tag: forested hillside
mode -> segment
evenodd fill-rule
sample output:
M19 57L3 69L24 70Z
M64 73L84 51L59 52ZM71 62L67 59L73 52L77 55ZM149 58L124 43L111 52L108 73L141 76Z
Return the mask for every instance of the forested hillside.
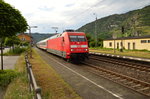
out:
M128 12L124 14L116 14L105 17L97 20L96 23L96 30L98 34L98 38L104 39L109 38L116 37L120 37L122 36L121 31L122 26L124 27L125 31L126 32L122 35L125 37L133 36L150 35L150 5L141 9L136 10ZM95 26L95 21L90 23L89 23L83 26L76 31L83 31L83 32L91 34L94 38Z
M55 34L46 34L42 33L44 34L40 33L32 33L32 36L35 43L39 41L50 37L54 35Z

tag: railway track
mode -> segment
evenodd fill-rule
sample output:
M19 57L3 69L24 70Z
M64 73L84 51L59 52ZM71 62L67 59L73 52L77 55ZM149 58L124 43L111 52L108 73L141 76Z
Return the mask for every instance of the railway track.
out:
M107 67L112 67L116 66L117 63L120 63L118 62L114 63L112 63L116 61L110 62L108 61L110 60L104 61L107 59L103 59L96 57L92 57L90 56L88 61L86 63L86 60L83 64L83 67L85 67L85 69L88 68L90 72L95 73L97 75L112 81L123 86L124 86L137 92L147 96L150 97L150 83L148 82L146 82L142 80L137 79L133 77L129 76L125 74L121 74L121 72L115 71L113 71L114 68L111 69L105 68L101 65L107 65ZM96 65L91 62L94 62L90 60L98 60L94 63L98 62L99 65ZM108 64L110 65L107 64L103 64L99 62L103 62L101 61L104 60L103 63L110 63ZM131 68L131 67L122 66L125 68L127 68L131 69ZM134 69L133 67L132 69L136 70L140 70L140 69ZM119 64L117 67L119 66L121 67ZM109 64L113 64L114 65L111 65ZM143 70L141 70L141 71L145 71ZM126 64L125 62L124 64ZM80 65L82 65L81 63ZM148 72L147 70L146 72Z
M98 74L100 76L110 80L124 86L129 88L144 95L149 96L150 96L150 83L146 82L145 82L141 80L136 79L129 76L124 75L110 70L103 68L99 66L95 66L95 65L84 62L83 64L87 66L89 67L87 68L93 69L93 71L92 69L93 73Z
M126 61L119 60L119 61L116 59L108 58L104 57L106 58L94 57L90 57L90 59L92 59L105 62L109 63L114 64L125 66L129 68L131 68L136 69L141 71L150 72L150 66L142 64L135 63Z
M91 63L109 70L120 73L121 74L129 76L134 78L139 79L146 82L150 83L150 68L149 66L144 64L145 65L138 63L134 63L122 60L114 59L105 57L91 56L90 57L90 61L87 62L90 63Z
M116 59L111 58L107 57L99 56L95 55L91 55L89 58L89 60L83 63L83 64L87 66L87 68L93 69L90 71L112 81L129 88L135 91L145 95L148 96L150 96L150 69L149 65L138 63L126 60Z

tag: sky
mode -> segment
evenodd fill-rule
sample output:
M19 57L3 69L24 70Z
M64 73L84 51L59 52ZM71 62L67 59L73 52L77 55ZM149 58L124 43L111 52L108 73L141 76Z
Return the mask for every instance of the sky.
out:
M114 14L120 14L125 13L129 11L142 8L148 5L150 5L150 0L3 0L8 3L20 11L27 21L28 25L32 27L33 26L37 26L37 28L33 28L31 29L32 33L37 33L35 32L42 33L55 33L55 29L51 28L53 27L57 27L59 33L66 29L75 29L75 30L90 22L95 21L96 17L99 19L103 17L108 16Z

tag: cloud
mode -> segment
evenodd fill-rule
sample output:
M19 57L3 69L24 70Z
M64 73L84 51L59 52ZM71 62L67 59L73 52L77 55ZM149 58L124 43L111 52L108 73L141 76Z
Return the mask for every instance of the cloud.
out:
M37 9L44 11L53 11L54 9L54 7L41 6Z
M65 7L71 7L75 5L76 4L69 4L65 5Z
M55 26L59 28L59 32L61 32L66 28L71 28L76 29L90 22L95 20L95 15L94 17L93 13L96 13L97 17L99 18L114 14L118 13L118 14L127 12L128 11L141 8L147 5L150 5L150 0L5 0L5 2L7 2L14 6L21 11L22 15L26 18L29 25L35 25L39 27L37 29L33 29L33 32L47 32L49 33L54 31L51 27Z

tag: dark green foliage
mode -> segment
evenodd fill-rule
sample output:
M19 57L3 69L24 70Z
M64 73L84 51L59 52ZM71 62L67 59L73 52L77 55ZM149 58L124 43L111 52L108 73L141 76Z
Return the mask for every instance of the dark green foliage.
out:
M95 47L95 43L97 43L95 41L91 41L90 43L89 41L89 46L91 47Z
M103 47L103 39L99 38L98 39L98 45L99 47Z
M9 37L5 38L5 44L3 45L7 46L11 46L18 45L22 42L20 40L17 36L13 36L11 37L7 38Z
M145 25L150 26L150 6L145 7L144 9L142 9L139 11L141 15L141 17L140 17L142 21L142 25Z
M18 10L13 7L12 8L9 4L2 1L0 1L0 20L1 18L0 23L0 31L1 29L0 33L0 37L2 38L5 37L9 37L21 32L24 32L27 28L27 23L25 19Z
M29 42L21 42L21 46L29 46Z
M88 41L88 45L91 46L90 43L90 42L95 41L91 38L93 37L89 34L86 34L87 39Z
M116 14L105 17L97 20L97 26L96 30L98 34L98 38L104 39L108 38L112 38L112 35L115 33L117 37L122 37L121 27L124 26L124 35L122 36L133 36L146 35L150 35L150 31L149 33L147 27L148 25L150 28L150 6L148 6L142 9L131 11L127 13L123 14ZM95 29L95 22L96 21L89 23L83 26L76 31L84 31L86 33L90 33L92 37L94 37Z
M95 46L95 42L91 35L87 33L86 35L88 42L89 47L94 47Z
M15 52L15 49L19 48L19 47L22 43L20 39L16 36L11 36L13 37L6 37L5 40L4 45L8 47L8 45L11 49L12 47L12 51L10 48L9 54L14 54L12 53L16 54L20 54L20 52ZM18 48L15 48L16 47Z
M89 47L95 47L96 41L95 42L94 38L92 38L91 34L89 34L87 33L86 35L88 42ZM101 38L98 38L98 42L97 43L99 47L102 47L103 46L103 42Z
M17 78L17 75L18 73L12 70L0 70L0 86L2 87L6 87L16 76Z

